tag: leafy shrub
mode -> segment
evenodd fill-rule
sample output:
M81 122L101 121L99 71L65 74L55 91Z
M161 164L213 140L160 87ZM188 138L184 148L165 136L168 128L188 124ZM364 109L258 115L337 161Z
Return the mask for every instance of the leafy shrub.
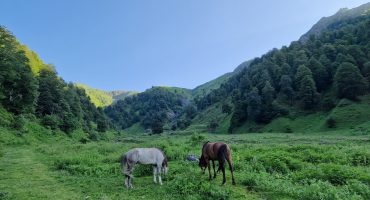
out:
M41 118L41 124L46 127L51 129L54 130L58 129L58 128L61 123L59 118L55 115L46 115Z
M351 164L355 165L356 166L370 166L370 152L362 152L356 151L358 152L353 152L349 157Z
M350 180L347 186L350 192L361 196L364 199L370 199L370 189L369 185L367 185L357 180Z
M12 114L8 112L0 105L0 126L10 126L12 123L14 119L13 118Z
M302 164L299 160L292 158L289 156L284 152L280 151L277 151L273 153L267 153L263 155L258 158L259 162L261 162L266 171L270 173L276 173L287 174L288 172L298 170L302 168Z
M346 181L359 177L359 173L356 171L345 166L338 165L334 164L321 164L314 168L308 168L297 173L293 176L296 181L304 181L310 179L314 179L318 180L327 181L334 185L344 185L348 182Z
M89 132L88 138L93 141L97 141L100 140L101 137L99 133L95 131L90 131L92 132Z
M284 133L293 133L293 132L292 128L288 125L287 124L284 128Z
M171 180L169 184L168 191L172 193L176 196L180 198L188 199L192 196L196 196L200 198L197 199L209 199L209 200L213 199L226 200L230 198L231 190L219 186L205 179L200 178L194 171L184 169L181 175L176 176Z
M22 133L27 131L25 127L26 121L25 117L23 115L19 115L17 116L16 116L13 122L13 128L19 131L18 134L22 134Z
M85 144L89 142L90 141L87 137L83 137L78 141L81 142L83 144Z
M194 133L191 135L190 142L191 144L196 145L203 145L203 144L205 141L205 137L202 135L198 133Z
M335 128L336 126L336 120L331 117L329 117L326 121L326 126L329 128Z

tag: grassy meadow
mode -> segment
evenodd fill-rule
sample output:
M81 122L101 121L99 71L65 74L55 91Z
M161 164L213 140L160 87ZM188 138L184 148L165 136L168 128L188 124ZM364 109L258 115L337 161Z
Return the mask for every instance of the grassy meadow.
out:
M122 132L109 132L99 141L85 141L82 132L77 131L68 136L61 132L53 132L31 123L26 126L26 132L22 134L14 130L0 128L0 199L7 199L194 199L370 199L370 135L356 129L342 131L319 133L269 133L235 134L235 135L199 133L186 134L179 132L166 133L161 135L132 135ZM121 154L133 147L158 147L164 150L169 160L169 174L164 177L164 184L160 186L153 183L151 166L138 166L135 170L134 189L129 190L124 187L119 162ZM197 164L185 161L184 157L189 154L199 155L202 143L207 140L214 141L225 141L231 146L235 168L236 187L231 185L230 172L227 171L227 184L221 187L222 173L218 174L216 180L208 181L208 173L202 174Z

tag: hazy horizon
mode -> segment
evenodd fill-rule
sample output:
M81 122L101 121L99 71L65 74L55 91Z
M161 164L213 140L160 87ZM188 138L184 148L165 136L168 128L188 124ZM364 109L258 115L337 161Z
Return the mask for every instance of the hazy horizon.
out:
M225 73L233 71L240 63L259 56L274 48L279 48L297 39L306 32L322 17L333 15L341 8L351 8L359 6L368 1L356 0L300 1L286 0L275 2L264 0L256 2L239 1L195 1L177 2L166 0L148 2L139 0L134 2L111 0L104 3L97 1L66 1L54 2L43 0L28 1L16 0L1 2L4 11L0 13L0 24L8 28L20 41L38 54L44 62L54 64L60 76L67 81L82 83L91 87L109 91L115 90L142 91L153 86L172 86L192 89Z

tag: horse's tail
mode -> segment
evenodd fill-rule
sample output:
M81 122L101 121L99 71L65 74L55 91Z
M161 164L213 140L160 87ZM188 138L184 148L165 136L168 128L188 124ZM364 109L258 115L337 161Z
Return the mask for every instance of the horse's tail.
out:
M224 169L226 160L227 153L228 149L226 144L223 144L220 148L218 152L218 158L220 159L218 171L217 169L217 173L218 172L222 169Z

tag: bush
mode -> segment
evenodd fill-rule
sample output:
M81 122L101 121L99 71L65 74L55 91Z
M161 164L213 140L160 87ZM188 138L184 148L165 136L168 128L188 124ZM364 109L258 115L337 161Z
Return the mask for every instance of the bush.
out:
M370 187L367 185L357 180L350 180L347 187L348 187L349 191L352 193L359 195L364 199L370 199Z
M95 131L90 131L92 132L89 132L88 138L93 141L97 141L101 138L99 133Z
M194 145L203 145L203 144L205 141L205 137L202 135L197 133L193 133L190 139L190 143Z
M6 109L2 108L1 104L0 107L0 126L10 126L13 122L13 115L5 110Z
M20 134L27 131L25 127L26 121L25 117L23 115L19 115L17 116L16 116L13 122L13 128L19 131L18 133L20 133Z
M359 166L370 166L370 152L360 152L359 151L351 153L350 158L349 158L352 165Z
M210 133L215 132L216 129L219 125L216 121L212 120L207 127L208 128L208 132L212 132Z
M292 128L288 125L287 124L284 128L284 133L293 133L293 132Z
M58 129L58 128L61 123L59 118L55 115L46 115L41 118L41 124L46 127L51 129L54 130Z
M331 117L327 119L326 122L326 126L329 128L335 128L336 126L336 120Z
M345 166L338 165L334 164L321 164L314 168L307 168L304 170L294 174L293 179L298 182L301 182L310 179L318 180L327 181L334 185L344 185L350 180L356 178L360 178L359 176L360 174L356 171Z
M174 177L169 183L168 192L182 199L188 199L195 196L198 199L207 199L212 200L210 199L226 200L230 198L231 191L230 190L212 183L206 179L200 178L198 174L191 170L183 169L182 174Z

